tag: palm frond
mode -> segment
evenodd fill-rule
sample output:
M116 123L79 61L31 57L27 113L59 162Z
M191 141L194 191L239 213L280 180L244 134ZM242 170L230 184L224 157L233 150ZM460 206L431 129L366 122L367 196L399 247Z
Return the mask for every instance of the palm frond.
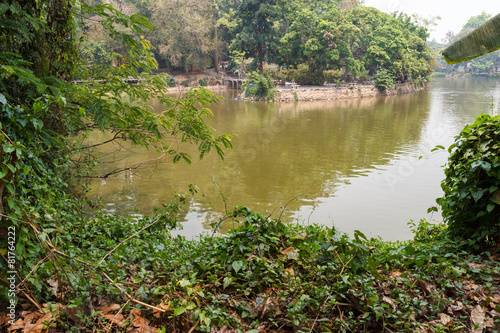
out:
M445 59L449 64L453 64L472 59L490 52L500 49L500 14L498 14L480 26L473 30L468 34L452 44L442 51Z

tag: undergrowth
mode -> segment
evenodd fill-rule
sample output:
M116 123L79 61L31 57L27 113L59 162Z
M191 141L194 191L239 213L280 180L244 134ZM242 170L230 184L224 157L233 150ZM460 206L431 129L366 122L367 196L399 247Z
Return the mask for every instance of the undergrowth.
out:
M67 233L51 234L54 244L65 243L66 253L51 252L57 259L43 262L39 274L40 283L53 286L44 290L38 299L47 304L43 311L53 313L48 323L53 331L132 331L138 327L138 319L149 328L163 332L214 332L223 328L230 332L359 332L470 331L477 325L493 332L498 327L500 294L498 290L500 255L492 251L474 255L466 251L466 245L449 238L444 227L424 222L412 226L415 234L414 240L403 242L385 242L378 239L368 239L358 230L350 237L333 228L317 225L286 224L254 212L245 207L238 207L226 216L240 223L240 227L230 232L227 237L204 235L195 240L171 236L169 230L176 226L175 215L187 197L179 196L154 217L127 221L113 216L101 215L81 226L67 226ZM47 264L54 265L59 274L44 277L42 267ZM21 297L20 304L29 303L28 299ZM30 288L20 287L28 294Z

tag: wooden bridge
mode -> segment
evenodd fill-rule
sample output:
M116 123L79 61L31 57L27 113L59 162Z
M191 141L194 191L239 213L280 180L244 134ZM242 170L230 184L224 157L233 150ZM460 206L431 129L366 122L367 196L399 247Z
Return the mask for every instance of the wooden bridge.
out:
M233 77L228 75L224 75L222 79L223 84L226 85L232 89L241 89L243 82L244 84L244 79L242 78Z

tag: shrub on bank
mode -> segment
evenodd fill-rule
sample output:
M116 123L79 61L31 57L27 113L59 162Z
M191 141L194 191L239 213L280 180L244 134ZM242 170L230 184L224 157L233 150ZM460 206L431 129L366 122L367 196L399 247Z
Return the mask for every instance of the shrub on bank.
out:
M454 235L466 238L470 238L473 245L478 241L482 243L493 240L499 243L500 228L500 116L492 116L483 114L471 125L465 127L456 138L454 143L450 148L451 153L445 172L446 177L441 185L445 195L437 200L442 209L444 221L448 223L450 232Z
M386 91L386 90L394 87L394 77L384 69L380 69L374 76L375 81L375 85L378 89L380 91Z
M323 74L325 82L331 83L335 83L339 81L340 80L342 75L340 70L327 70L323 71Z
M325 77L322 71L318 71L311 73L308 68L310 67L305 64L301 64L295 69L292 68L283 70L286 76L286 81L295 81L295 83L302 85L323 85L325 81Z
M242 87L245 92L245 97L249 97L258 100L270 100L274 99L274 95L275 91L273 78L264 76L256 72L251 72L247 77Z

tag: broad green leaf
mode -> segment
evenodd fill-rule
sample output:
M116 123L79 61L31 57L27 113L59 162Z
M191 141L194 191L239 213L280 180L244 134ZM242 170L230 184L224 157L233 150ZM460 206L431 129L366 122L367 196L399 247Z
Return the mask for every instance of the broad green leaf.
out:
M43 126L43 121L39 119L35 118L33 120L32 118L32 123L36 130L41 130Z
M484 192L481 190L477 191L472 192L472 196L476 203L481 197L482 197Z
M174 314L175 316L179 316L180 315L186 311L186 307L184 306L182 307L181 307L174 309Z
M409 245L405 247L405 251L407 255L414 255L416 253L416 249L412 246Z
M240 260L238 261L236 261L232 263L232 266L236 273L238 273L238 272L244 265L244 263Z
M494 51L500 48L500 14L498 14L457 41L446 48L442 53L445 59L449 64L453 64L469 60Z
M233 282L233 278L231 277L225 277L223 281L223 289L225 289Z

